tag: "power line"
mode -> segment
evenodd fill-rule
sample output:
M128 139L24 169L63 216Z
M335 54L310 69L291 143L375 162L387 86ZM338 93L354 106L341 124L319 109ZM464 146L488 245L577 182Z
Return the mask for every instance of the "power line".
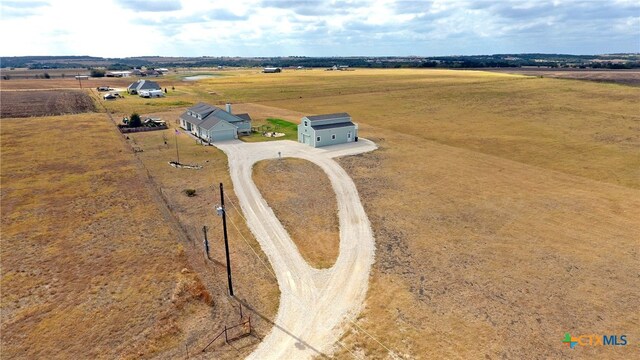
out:
M236 224L229 218L230 222L246 243L251 249L254 254L262 264L273 277L277 282L277 277L270 267L266 264L249 243L245 236L241 233ZM343 344L338 340L337 343L350 353L355 359L360 359L356 355ZM291 295L293 299L297 301L299 305L302 305L302 301L295 296ZM270 319L272 323L282 327L282 326L276 323L274 319ZM297 337L296 340L300 340Z
M249 247L257 258L258 258L267 271L277 280L277 277L271 268L267 265L250 244L248 240L241 232L235 223L230 217L229 219L230 221L233 226L241 237Z
M385 349L391 354L398 354L398 351L393 351L386 346L380 341L375 337L356 324L353 320L349 319L348 321L360 330L366 335L372 339ZM231 221L234 226L254 253L260 260L267 269L277 280L277 276L275 274L262 260L248 242L248 240L244 237L235 224ZM229 196L226 193L225 196L229 201L232 205L236 211L245 222L248 223L247 219L243 216ZM338 343L351 353L354 358L357 358L353 353L342 344L338 340ZM294 299L301 305L302 301L292 294L291 294Z

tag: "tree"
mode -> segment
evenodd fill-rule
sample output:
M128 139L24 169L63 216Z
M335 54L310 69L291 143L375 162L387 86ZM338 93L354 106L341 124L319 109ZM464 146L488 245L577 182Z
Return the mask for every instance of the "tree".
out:
M90 76L93 77L104 77L105 75L105 70L99 69L91 69L90 72Z
M46 79L50 79L51 77L46 71L43 75L44 78Z
M140 127L142 126L142 122L140 117L137 113L133 113L130 117L129 122L129 127Z

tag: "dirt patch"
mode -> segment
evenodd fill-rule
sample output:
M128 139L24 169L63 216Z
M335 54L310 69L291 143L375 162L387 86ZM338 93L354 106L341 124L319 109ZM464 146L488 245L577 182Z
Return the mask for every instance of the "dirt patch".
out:
M0 91L0 117L5 118L47 116L66 114L75 114L95 111L95 106L91 97L83 91L65 90L48 91L44 90L42 91Z
M287 158L283 159L264 160L254 165L253 179L263 196L285 228L298 248L301 254L308 263L317 268L328 268L334 264L339 252L339 233L337 213L337 203L329 180L324 172L317 165L302 159Z

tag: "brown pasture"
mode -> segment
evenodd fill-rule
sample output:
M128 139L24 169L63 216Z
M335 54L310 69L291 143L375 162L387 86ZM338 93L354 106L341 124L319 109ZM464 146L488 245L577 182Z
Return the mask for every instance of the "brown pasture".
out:
M172 124L188 102L232 103L238 112L249 111L252 117L297 120L303 115L348 111L360 127L360 134L381 146L376 152L339 159L356 184L376 237L376 256L364 310L347 329L336 357L407 358L632 358L635 346L567 349L561 342L564 334L626 334L630 340L640 337L638 257L640 203L639 91L634 86L470 71L416 70L358 70L350 72L307 71L260 74L255 71L229 72L229 76L188 83L175 79L176 91L156 102L131 98L105 104L117 117L136 111L144 115L159 115ZM230 184L224 154L212 148L199 146L188 136L173 137L173 130L131 135L126 149L108 134L112 129L103 114L51 116L44 131L52 140L73 133L67 140L33 146L34 130L22 130L23 119L2 122L2 351L26 351L34 356L48 355L46 348L68 344L50 329L64 329L77 322L96 344L90 352L73 345L62 349L61 355L91 355L132 348L144 354L182 356L181 348L205 338L212 326L231 321L233 303L226 300L222 253L217 246L212 267L201 258L201 225L210 225L212 235L218 221L210 211L217 202L216 183ZM279 292L262 255L235 208L229 208L232 222L232 260L238 264L238 296L267 319L273 319ZM136 273L137 277L118 275L107 283L107 294L122 292L149 300L148 320L124 315L142 307L124 297L118 308L86 326L86 302L102 300L105 293L80 292L90 280L88 268L102 269L94 256L103 253L102 243L89 241L94 238L113 239L117 253L108 259L122 262L103 270L104 275ZM167 304L153 298L176 290L185 263L213 298L213 309L195 298L181 311L170 311L177 327L165 327L154 322ZM138 248L152 241L154 254L174 254L174 261L147 274ZM170 208L182 231L167 229L158 220L158 203L149 200L155 188ZM131 209L137 209L136 230L149 229L151 240L119 231ZM175 159L175 139L179 145L181 161L204 165L201 171L171 169L166 162ZM46 80L2 81L2 88L54 87ZM137 155L148 172L146 177L130 175L136 156L126 151L134 146L145 151ZM230 357L246 355L256 343L249 343L238 352L218 349L215 356ZM52 279L61 279L67 273L74 287L58 291ZM145 192L130 196L126 184L151 184ZM130 336L114 324L130 323L135 334L143 332L150 337ZM51 239L71 244L36 252ZM197 189L197 197L189 198L181 193L186 188ZM43 164L62 163L50 174ZM258 332L263 336L271 325L265 320ZM187 238L183 244L173 238L181 233ZM73 232L77 225L94 233ZM184 252L168 251L181 243ZM84 203L70 201L79 194Z
M582 80L601 82L617 83L632 86L640 86L640 70L636 69L622 70L596 69L559 69L537 68L515 68L513 69L492 69L487 71L502 73L516 74L530 76L546 77L563 79Z
M59 90L49 91L43 90L41 91L0 91L0 117L4 118L21 117L32 117L91 112L95 110L95 106L92 98L82 91Z

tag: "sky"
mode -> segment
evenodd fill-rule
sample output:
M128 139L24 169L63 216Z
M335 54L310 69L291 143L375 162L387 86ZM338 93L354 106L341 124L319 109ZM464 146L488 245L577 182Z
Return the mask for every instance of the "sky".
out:
M528 53L599 54L625 52L640 52L640 0L394 0L367 1L355 0L223 0L0 0L0 56L52 55L85 55L107 57L162 56L425 56Z

